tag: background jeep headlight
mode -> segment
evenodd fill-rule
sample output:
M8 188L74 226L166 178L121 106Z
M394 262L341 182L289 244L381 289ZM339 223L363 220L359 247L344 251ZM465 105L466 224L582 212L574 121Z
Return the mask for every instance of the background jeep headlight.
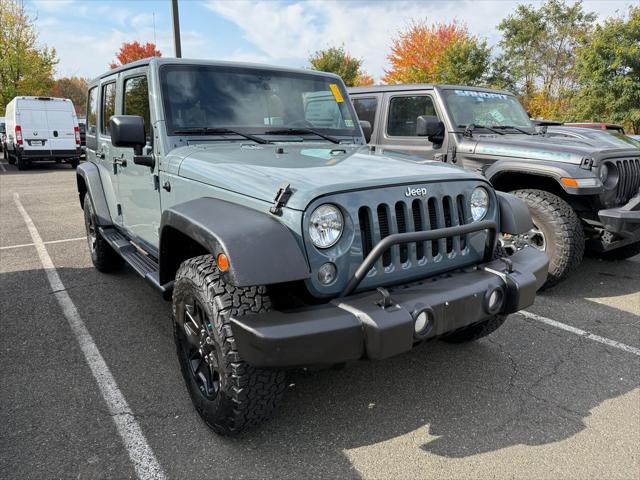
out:
M470 207L473 221L478 221L482 219L486 214L488 210L489 202L489 196L485 188L480 187L476 187L473 192L470 199Z
M617 166L613 163L603 163L600 167L598 174L600 180L605 188L610 189L614 188L617 184L619 180L619 172Z
M333 246L339 239L343 230L343 217L340 211L336 206L329 204L324 204L315 209L311 215L309 226L309 234L313 244L319 248L327 248Z

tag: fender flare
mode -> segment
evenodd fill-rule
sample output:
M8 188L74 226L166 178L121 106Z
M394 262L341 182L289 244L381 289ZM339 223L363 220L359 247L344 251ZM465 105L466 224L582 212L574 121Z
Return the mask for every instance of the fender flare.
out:
M562 178L593 178L594 174L589 170L582 168L578 165L570 164L558 164L558 162L550 162L536 161L535 163L522 160L501 160L494 163L483 172L486 178L493 183L494 179L500 175L511 173L527 174L541 176L553 179L557 184L561 188L567 193L573 195L598 194L602 191L602 186L590 187L571 187L564 184L559 180Z
M99 226L105 226L112 225L112 221L98 168L94 163L88 162L83 162L76 169L76 177L80 203L83 209L83 190L81 180L82 179L87 192L90 196Z
M281 283L305 279L310 276L308 264L299 244L289 229L279 221L266 213L219 199L204 197L173 206L163 212L160 227L160 282L165 283L173 280L172 262L172 246L166 231L173 229L185 235L203 247L215 256L224 252L229 260L229 269L225 274L224 280L235 286L244 287Z
M500 229L501 233L506 233L514 235L524 234L533 228L533 222L528 207L524 201L514 195L504 192L496 191L499 205L500 215Z

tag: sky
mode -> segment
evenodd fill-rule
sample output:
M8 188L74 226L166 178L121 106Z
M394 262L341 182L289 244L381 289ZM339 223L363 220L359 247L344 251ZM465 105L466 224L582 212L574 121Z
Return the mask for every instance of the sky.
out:
M524 2L505 0L486 0L358 1L344 0L308 1L260 0L179 0L182 52L184 58L227 60L264 63L294 67L307 67L310 54L327 47L343 45L349 53L363 61L363 68L377 80L384 75L391 42L398 32L415 20L425 20L430 23L457 20L466 24L472 34L485 39L491 45L496 45L501 37L495 26L521 3L540 3L536 0ZM92 78L107 70L121 44L126 41L155 42L164 56L174 56L170 0L107 1L95 0L26 0L25 5L29 13L36 18L40 43L56 49L60 61L55 76L79 76ZM601 22L607 17L623 14L633 2L629 0L583 0L585 10L597 13Z

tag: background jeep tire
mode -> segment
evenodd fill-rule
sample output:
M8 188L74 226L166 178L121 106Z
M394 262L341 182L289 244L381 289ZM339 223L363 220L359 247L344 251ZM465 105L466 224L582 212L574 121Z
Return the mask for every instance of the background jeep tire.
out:
M534 224L543 232L545 239L545 252L550 260L547 280L541 289L545 289L555 285L567 277L570 273L576 269L583 259L585 247L584 232L579 219L572 207L563 199L551 193L542 190L526 189L511 192L524 201L528 205Z
M442 337L442 341L449 343L464 343L474 341L484 337L492 333L500 327L505 321L508 315L496 315L488 320L470 325L452 333Z
M269 311L271 303L264 287L240 288L225 284L211 254L190 259L182 263L176 275L173 297L174 337L180 366L187 388L197 412L210 428L220 435L234 435L256 427L270 418L286 387L284 371L258 369L243 361L237 349L229 321L229 316Z
M623 260L630 258L640 253L640 241L635 243L631 244L605 252L601 252L597 254L598 257L608 261L612 261Z
M122 268L124 261L120 255L115 251L101 235L97 228L96 218L90 196L86 192L83 204L86 234L92 262L95 268L99 271L105 273L116 271Z

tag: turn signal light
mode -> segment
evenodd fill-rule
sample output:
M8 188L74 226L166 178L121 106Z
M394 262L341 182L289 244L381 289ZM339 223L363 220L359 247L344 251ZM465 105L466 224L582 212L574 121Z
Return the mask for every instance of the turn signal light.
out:
M80 146L81 144L80 130L79 127L74 127L74 131L76 146Z
M565 185L571 187L578 187L578 182L576 179L563 177L562 179L561 177L561 182Z
M217 255L216 260L217 265L218 269L222 272L224 272L228 271L230 265L229 264L229 260L225 253L221 253Z

